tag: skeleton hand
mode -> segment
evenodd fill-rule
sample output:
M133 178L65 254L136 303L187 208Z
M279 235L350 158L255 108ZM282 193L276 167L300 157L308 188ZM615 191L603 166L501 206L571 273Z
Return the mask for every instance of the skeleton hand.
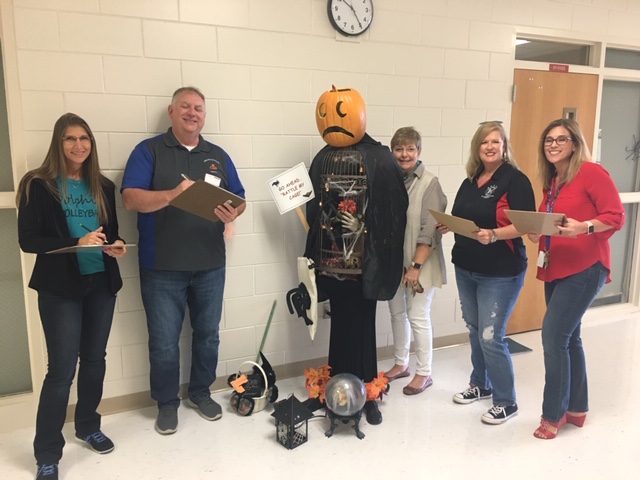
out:
M360 228L360 221L355 217L351 214L347 212L343 212L345 213L341 213L341 221L343 228L350 230L352 232L357 232Z

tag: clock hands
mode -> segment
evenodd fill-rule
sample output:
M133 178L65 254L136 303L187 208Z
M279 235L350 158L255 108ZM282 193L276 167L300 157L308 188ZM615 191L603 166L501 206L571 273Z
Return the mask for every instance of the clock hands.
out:
M348 6L354 15L357 21L360 28L362 29L362 25L359 19L356 11L350 3L349 3L345 0L343 0L343 3Z

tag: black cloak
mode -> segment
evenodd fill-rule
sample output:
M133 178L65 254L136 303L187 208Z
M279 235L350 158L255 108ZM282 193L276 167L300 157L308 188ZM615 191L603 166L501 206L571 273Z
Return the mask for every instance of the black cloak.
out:
M319 204L321 183L320 178L323 160L333 152L347 149L359 151L365 163L368 205L364 219L366 228L363 264L362 268L363 298L373 300L390 300L395 294L400 284L403 273L403 248L408 197L401 170L389 149L366 134L360 142L350 147L335 147L327 145L314 157L309 173L314 188L315 198L307 203L306 207L309 229L304 255L319 264L317 256L319 237L321 208Z

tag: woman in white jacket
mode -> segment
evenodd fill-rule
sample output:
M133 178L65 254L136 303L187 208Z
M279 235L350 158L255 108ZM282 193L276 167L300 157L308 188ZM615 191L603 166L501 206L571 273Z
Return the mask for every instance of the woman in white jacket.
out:
M430 213L429 209L443 212L447 205L447 200L436 176L426 170L424 165L419 159L421 152L421 135L412 127L403 127L396 131L391 141L391 149L404 175L404 181L409 197L404 245L404 261L405 273L401 283L393 299L389 303L394 341L395 365L384 374L390 380L410 376L409 359L411 336L413 332L416 361L416 371L414 377L403 389L405 395L415 395L422 392L433 383L431 376L432 352L432 333L430 310L435 288L440 288L446 281L445 263L441 242L441 235L436 228L436 221Z

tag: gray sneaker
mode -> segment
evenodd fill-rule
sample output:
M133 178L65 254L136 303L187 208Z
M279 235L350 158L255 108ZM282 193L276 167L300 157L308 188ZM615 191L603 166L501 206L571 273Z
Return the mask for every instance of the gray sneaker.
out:
M178 423L178 418L177 409L173 407L169 406L165 406L159 408L157 419L155 425L155 430L159 433L163 435L167 435L175 433L177 431Z
M222 415L222 411L221 406L208 395L205 395L200 397L194 398L189 397L186 402L188 406L195 408L200 415L207 420L212 421L219 419Z

